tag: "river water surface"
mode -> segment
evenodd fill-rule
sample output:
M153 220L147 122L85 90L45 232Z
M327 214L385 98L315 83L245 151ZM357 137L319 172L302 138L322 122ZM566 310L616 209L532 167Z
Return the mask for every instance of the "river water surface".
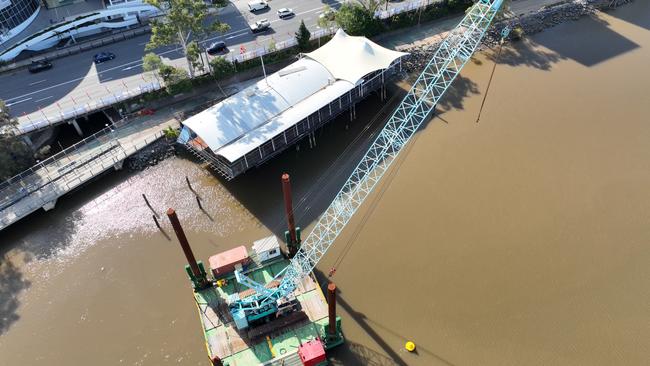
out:
M439 113L419 132L319 265L319 274L336 267L334 279L340 290L338 305L348 343L331 355L336 364L357 365L646 365L650 359L650 220L650 72L650 4L644 0L618 10L556 27L519 43L478 55L466 68L440 106ZM0 234L0 365L208 365L200 326L184 269L184 258L167 221L161 216L166 234L158 232L140 194L145 193L157 213L175 207L197 257L205 260L212 254L284 230L279 177L284 170L292 174L298 223L309 231L317 215L327 206L396 99L383 104L373 97L357 109L357 120L348 124L346 115L317 135L316 150L303 143L300 150L290 152L232 182L223 182L187 159L173 158L137 174L114 173L61 200L54 211L36 214ZM198 210L185 175L202 197L205 213ZM496 58L497 65L479 122L477 118ZM417 354L402 351L406 339L417 343Z

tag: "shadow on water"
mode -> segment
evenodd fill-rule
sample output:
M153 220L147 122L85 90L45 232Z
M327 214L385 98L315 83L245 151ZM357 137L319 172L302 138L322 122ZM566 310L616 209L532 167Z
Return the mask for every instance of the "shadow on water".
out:
M571 59L585 66L590 67L637 49L639 45L613 30L608 22L596 15L582 17L579 21L583 24L578 32L572 22L567 22L554 26L563 36L558 37L556 32L542 32L525 38L521 41L507 44L499 55L496 48L489 50L487 58L492 62L513 66L527 66L542 70L549 71L554 63L564 60ZM647 29L650 25L649 17L628 10L624 8L607 13L613 16L619 16L622 20L636 24ZM584 33L589 33L591 37L584 37Z
M318 218L324 211L347 179L405 94L404 83L389 88L388 100L382 102L375 93L357 105L357 118L350 122L349 112L345 112L337 118L316 132L317 146L311 149L307 139L302 140L297 147L290 148L258 168L253 169L229 182L219 178L232 195L264 225L279 237L283 237L286 228L280 179L284 172L291 174L294 211L297 225L304 227ZM438 106L446 110L453 108L463 109L463 99L479 92L477 84L468 78L459 76ZM429 119L420 128L426 128Z
M580 32L574 30L574 25L570 23L564 23L557 26L558 31L562 32L562 37L557 37L557 33L551 32L544 32L534 36L535 41L539 44L549 49L554 51L562 57L571 59L585 66L590 67L632 51L640 46L613 30L607 22L596 16L590 16L584 17L579 21L582 23ZM585 32L589 33L591 37L584 37Z
M608 15L619 19L650 31L650 2L646 1L638 1L633 5L626 5L616 9L607 12Z
M17 312L19 306L19 302L17 298L18 294L31 286L31 284L28 280L24 279L23 275L15 265L4 255L3 259L0 263L0 335L4 334L10 327L14 323L20 318Z
M526 66L546 71L550 71L553 64L567 58L560 54L543 50L539 46L532 38L526 38L520 41L509 43L503 46L500 55L497 48L492 49L486 53L490 63L496 62L499 64L513 66Z
M444 96L438 103L436 107L436 112L439 113L452 109L457 109L464 110L464 99L472 95L476 95L481 93L477 83L468 78L458 75L451 86L446 92Z
M376 321L369 318L364 314L355 310L344 298L339 289L339 296L337 296L337 302L350 316L372 339L387 355L384 355L359 344L352 342L348 342L333 353L336 358L332 360L334 364L349 364L352 359L358 364L384 366L393 365L408 365L401 355L392 348L380 335L377 328L384 332L387 332L398 338L405 343L408 339ZM451 362L418 344L417 353L421 352L425 353L438 361L443 365L454 366ZM346 361L344 363L340 363L335 359L339 358Z

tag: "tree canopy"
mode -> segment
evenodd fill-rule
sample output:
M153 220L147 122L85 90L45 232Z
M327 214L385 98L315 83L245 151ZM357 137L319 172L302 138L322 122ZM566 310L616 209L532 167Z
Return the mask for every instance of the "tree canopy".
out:
M349 34L356 36L364 36L369 37L380 33L382 29L382 24L380 20L375 18L375 13L379 8L383 2L375 0L363 0L365 1L349 2L344 3L336 14L335 19L337 24Z
M305 21L301 21L298 31L295 34L298 45L299 50L303 52L309 50L310 46L310 40L311 34L307 28L304 22Z
M161 20L156 19L151 21L152 27L152 33L151 38L145 50L151 50L161 46L170 45L180 45L188 62L188 68L190 72L190 76L194 76L194 69L199 65L198 58L200 56L198 51L199 47L196 41L190 41L191 37L196 38L211 32L225 32L230 28L227 24L217 21L212 22L208 25L206 19L208 15L208 5L202 0L144 0L148 3L164 10L166 16Z
M17 174L31 166L34 162L32 151L21 138L15 135L15 129L17 122L15 118L10 114L9 110L4 101L0 100L0 180L3 181Z

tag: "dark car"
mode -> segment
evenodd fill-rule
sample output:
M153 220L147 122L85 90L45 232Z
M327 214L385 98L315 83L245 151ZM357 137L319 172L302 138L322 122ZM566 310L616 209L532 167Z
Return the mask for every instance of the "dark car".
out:
M33 61L28 67L28 71L31 73L37 73L52 68L52 63L46 60L41 60L39 61Z
M101 52L99 53L94 55L94 63L96 64L103 63L103 62L111 60L115 58L115 54L114 54L110 52Z
M225 42L221 41L217 41L217 42L212 43L206 50L209 55L213 55L218 54L224 52L227 48Z
M251 30L253 33L257 33L264 32L268 30L270 30L271 23L267 19L263 19L259 21L258 21L253 24L250 25Z

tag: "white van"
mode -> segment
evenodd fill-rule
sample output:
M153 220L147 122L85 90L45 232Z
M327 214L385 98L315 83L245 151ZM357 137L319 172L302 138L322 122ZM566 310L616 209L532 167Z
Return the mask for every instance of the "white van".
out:
M256 0L248 3L249 11L253 12L269 8L267 1L263 0Z

